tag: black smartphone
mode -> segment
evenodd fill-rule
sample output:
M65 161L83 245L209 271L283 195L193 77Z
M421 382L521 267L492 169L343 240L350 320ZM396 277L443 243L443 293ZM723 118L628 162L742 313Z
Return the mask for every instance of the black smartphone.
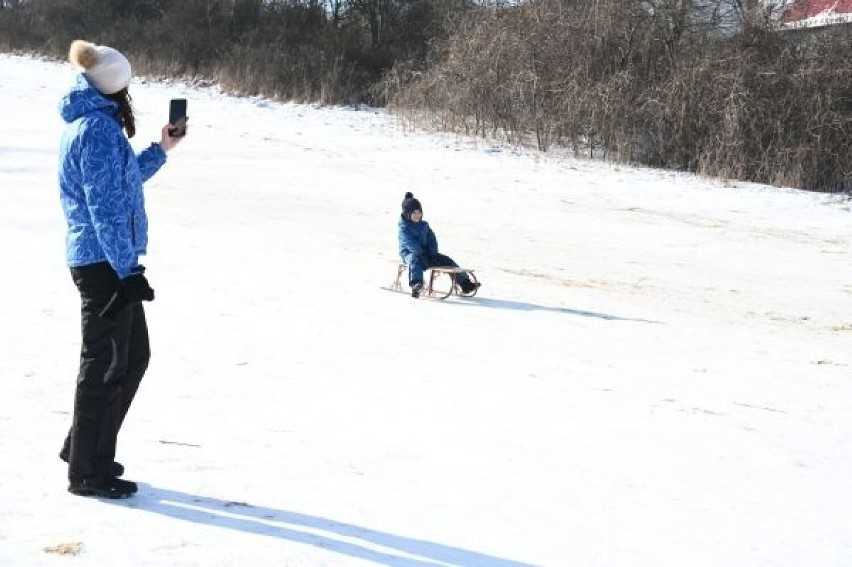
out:
M186 133L187 109L187 99L171 99L169 107L169 123L172 127L169 130L169 135L175 137L183 137Z

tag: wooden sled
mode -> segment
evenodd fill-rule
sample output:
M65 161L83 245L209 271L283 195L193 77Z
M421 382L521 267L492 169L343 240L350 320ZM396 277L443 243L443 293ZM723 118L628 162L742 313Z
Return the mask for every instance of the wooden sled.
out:
M479 286L473 270L459 267L432 267L424 270L424 286L421 292L421 297L432 299L444 300L454 294L460 297L472 297L476 295ZM407 290L403 288L402 276L408 269L408 265L404 263L398 264L396 277L390 290L407 294ZM463 273L467 275L470 280L475 286L472 292L466 294L462 292L461 288L457 281L458 275Z

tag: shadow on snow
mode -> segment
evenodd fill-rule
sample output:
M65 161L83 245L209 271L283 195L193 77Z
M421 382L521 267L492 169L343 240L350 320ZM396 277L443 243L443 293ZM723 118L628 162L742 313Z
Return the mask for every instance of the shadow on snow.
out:
M244 502L226 501L140 484L140 492L130 501L107 501L132 508L159 514L176 519L210 525L251 534L273 537L314 546L330 551L392 567L446 567L450 566L505 567L532 567L532 564L505 559L473 551L374 530L329 519L286 510L255 506ZM385 548L382 550L374 549L366 545ZM341 538L361 541L354 543Z
M464 298L457 301L450 302L455 305L466 305L471 306L524 311L544 311L586 317L602 319L612 321L626 321L639 322L653 324L661 324L660 321L649 320L641 318L634 318L618 316L610 314L560 307L548 306L524 302L486 298L475 297L471 298Z

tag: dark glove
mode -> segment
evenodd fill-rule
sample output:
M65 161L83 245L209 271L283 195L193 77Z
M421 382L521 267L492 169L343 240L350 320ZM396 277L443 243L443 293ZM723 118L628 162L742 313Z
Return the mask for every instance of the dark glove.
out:
M127 302L131 303L143 301L154 301L154 291L150 286L144 275L140 273L136 273L120 281L120 290L124 295Z
M141 273L137 273L119 281L119 286L110 299L104 308L100 311L99 316L106 319L114 320L121 310L129 304L144 301L150 301L154 300L154 291L150 286L146 278Z

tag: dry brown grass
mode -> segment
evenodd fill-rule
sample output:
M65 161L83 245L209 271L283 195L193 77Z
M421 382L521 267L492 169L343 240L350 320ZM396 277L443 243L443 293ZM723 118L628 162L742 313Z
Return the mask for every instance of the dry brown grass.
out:
M590 156L698 172L709 176L747 180L826 191L852 191L852 84L847 80L852 72L852 30L808 36L772 32L757 15L742 15L749 25L737 34L724 37L693 3L677 0L656 2L658 9L650 13L642 0L535 0L512 9L480 11L458 24L433 68L421 74L401 65L386 76L385 85L391 108L414 124L423 124L431 113L433 127L534 145L543 151L556 144Z
M47 553L66 556L77 556L82 552L83 548L82 542L64 542L51 546L45 547L44 550Z

